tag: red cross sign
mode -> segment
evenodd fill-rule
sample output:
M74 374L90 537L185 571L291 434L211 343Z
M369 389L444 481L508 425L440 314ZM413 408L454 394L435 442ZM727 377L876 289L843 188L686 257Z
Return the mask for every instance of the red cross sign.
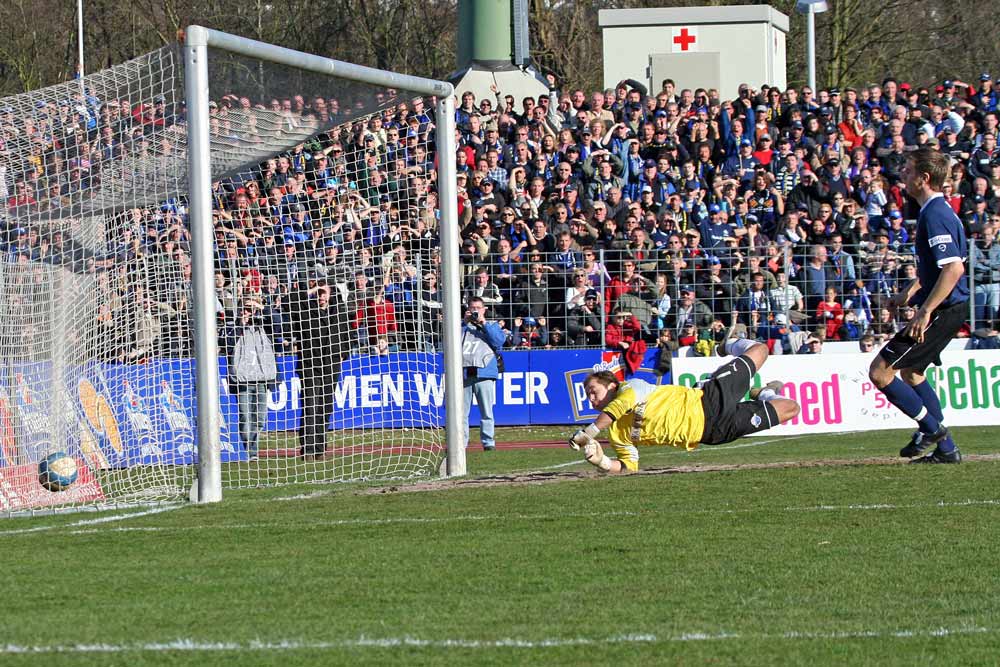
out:
M696 43L698 37L696 28L681 27L672 29L672 52L687 52L692 50Z

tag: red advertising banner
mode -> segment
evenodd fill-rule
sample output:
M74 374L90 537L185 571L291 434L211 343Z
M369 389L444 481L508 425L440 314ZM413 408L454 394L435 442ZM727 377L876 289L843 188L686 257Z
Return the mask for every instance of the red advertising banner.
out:
M105 498L102 488L83 458L75 457L77 461L78 478L70 487L62 491L54 492L45 489L39 482L38 466L30 464L4 467L0 467L0 511L13 511L24 509L103 500Z

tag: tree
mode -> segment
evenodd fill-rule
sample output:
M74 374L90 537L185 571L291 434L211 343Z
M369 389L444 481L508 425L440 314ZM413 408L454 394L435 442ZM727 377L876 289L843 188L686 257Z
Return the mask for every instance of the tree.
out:
M88 71L114 65L174 41L179 30L193 22L295 49L348 61L442 79L455 69L457 0L285 0L279 4L263 0L86 0L85 5L85 57ZM1000 42L987 38L996 13L991 3L947 3L943 0L885 0L873 3L862 0L830 1L830 11L817 16L817 68L821 86L865 85L890 75L915 83L935 84L945 78L977 79L979 73L1000 60ZM0 3L0 24L6 28L0 47L0 95L13 94L72 79L76 64L75 3L58 0L6 0ZM597 12L602 9L660 7L663 0L530 0L529 9L533 58L543 67L556 72L564 89L598 90L603 87L602 41ZM803 85L806 77L805 17L795 11L795 0L773 0L770 5L790 17L790 32L787 39L788 85ZM759 4L759 0L674 0L671 6Z
M0 93L13 93L29 91L41 86L69 79L74 71L71 59L67 59L68 49L75 46L75 42L67 44L65 38L56 37L75 33L72 8L66 3L55 0L8 0L0 4L0 25L5 26L4 37L0 42ZM42 16L46 17L43 22L38 19Z

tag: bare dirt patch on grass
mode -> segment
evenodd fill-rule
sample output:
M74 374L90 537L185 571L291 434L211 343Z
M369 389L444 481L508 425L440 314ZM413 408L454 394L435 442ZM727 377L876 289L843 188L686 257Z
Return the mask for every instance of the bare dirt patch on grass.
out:
M526 486L587 480L606 476L594 471L564 471L552 472L544 471L491 475L472 478L444 479L366 489L358 492L363 495L434 491L461 488L495 487L513 485ZM910 460L897 457L872 457L856 459L822 459L780 462L725 464L701 464L665 467L653 467L631 474L636 475L664 475L702 473L815 468L907 465ZM970 463L1000 461L1000 454L965 456L964 461Z

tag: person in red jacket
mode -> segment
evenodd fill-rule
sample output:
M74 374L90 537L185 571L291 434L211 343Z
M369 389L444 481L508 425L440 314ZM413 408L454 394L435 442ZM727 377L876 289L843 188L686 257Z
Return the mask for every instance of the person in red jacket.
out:
M8 198L6 202L7 208L13 212L19 207L26 207L36 205L36 200L31 185L22 179L18 179L15 183L15 191L13 195Z
M842 305L837 302L837 294L836 289L829 287L825 289L825 300L820 303L817 308L817 320L825 326L827 340L839 340L839 329L843 323L844 317L844 313Z
M610 348L626 350L640 337L641 326L639 321L632 313L616 308L606 326L605 343Z
M391 343L394 339L398 328L393 303L386 300L383 288L378 290L365 304L363 320L369 345L376 345L377 339L381 337L387 338Z
M843 120L839 123L838 128L850 150L861 147L863 142L864 127L861 121L859 111L853 104L848 103L843 105Z
M605 313L610 314L614 304L622 294L625 294L629 289L629 285L620 273L614 273L605 288L604 295L604 305Z
M616 308L615 304L622 295L630 291L634 280L637 276L641 278L636 261L630 258L623 261L621 272L614 274L605 289L605 303L604 301L605 312L610 315Z

